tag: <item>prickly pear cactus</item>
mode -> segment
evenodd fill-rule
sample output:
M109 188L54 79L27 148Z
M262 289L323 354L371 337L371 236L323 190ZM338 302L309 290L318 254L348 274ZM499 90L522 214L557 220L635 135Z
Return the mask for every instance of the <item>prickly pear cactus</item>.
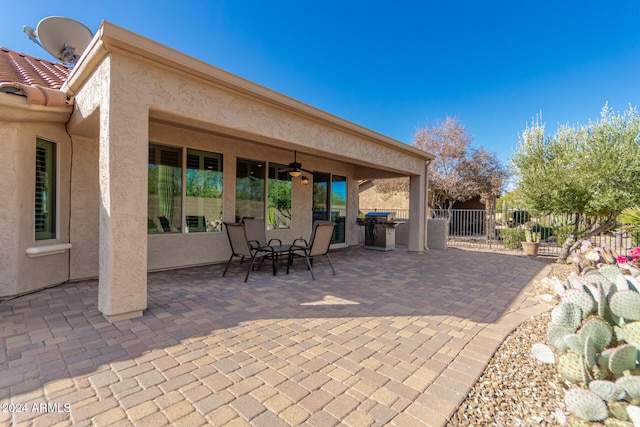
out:
M569 350L573 351L576 355L584 355L584 351L585 341L580 335L576 333L577 334L572 334L565 336L564 340Z
M579 417L587 421L595 422L605 420L608 416L607 404L596 394L589 390L581 388L573 388L566 391L565 396L565 403L568 409L570 410Z
M548 364L555 364L555 355L551 349L551 348L544 344L540 343L537 343L532 346L531 352L535 359L536 359L543 363Z
M585 318L595 310L595 302L593 298L586 290L582 289L568 289L562 296L562 303L570 303L574 304L578 306L582 309L582 313L583 319Z
M621 376L625 371L629 371L635 368L637 364L638 350L635 346L626 344L615 348L609 359L609 370L613 372L617 376Z
M607 279L612 283L616 283L618 276L622 275L622 274L621 270L617 267L612 265L604 265L599 268L599 272Z
M608 402L614 402L623 399L625 395L625 391L614 382L606 380L594 380L589 384L589 388L599 396L603 399Z
M599 318L592 318L584 323L578 332L583 341L588 337L592 339L597 351L601 352L610 345L613 337L613 329L607 322Z
M632 344L640 344L640 321L636 321L634 322L628 323L624 325L620 328L620 339L627 343Z
M608 408L610 417L614 417L606 420L604 425L607 427L615 426L628 427L631 425L628 423L623 423L629 421L630 421L627 411L629 404L628 402L619 401L608 403ZM616 420L617 424L613 422Z
M574 332L565 327L556 325L552 323L548 332L547 337L550 344L555 347L558 351L562 352L566 351L568 347L565 341L565 337L571 334Z
M611 310L614 314L627 320L640 320L640 293L630 290L622 290L614 293L611 297L609 302Z
M554 308L551 314L552 322L556 325L563 326L572 331L576 331L580 326L582 322L582 309L578 306L572 303L561 303Z
M640 426L640 407L633 405L631 405L627 407L627 414L628 414L631 421L632 421L635 427Z
M640 402L640 377L636 376L625 376L620 378L616 381L616 385L625 391L625 399L634 405L638 405Z
M606 427L629 426L632 419L636 427L640 427L640 297L640 279L624 274L615 266L600 265L598 269L591 266L584 268L581 277L573 273L565 284L554 282L554 288L563 301L552 310L547 338L550 345L537 344L532 347L532 355L544 363L556 363L559 374L569 382L581 386L567 391L564 396L567 408L585 422L604 421Z
M584 363L579 355L571 353L565 353L558 358L558 371L562 377L574 383L579 383L583 381L583 377Z
M583 353L585 362L587 368L593 368L597 363L597 350L595 345L591 337L587 336L585 340L584 349Z

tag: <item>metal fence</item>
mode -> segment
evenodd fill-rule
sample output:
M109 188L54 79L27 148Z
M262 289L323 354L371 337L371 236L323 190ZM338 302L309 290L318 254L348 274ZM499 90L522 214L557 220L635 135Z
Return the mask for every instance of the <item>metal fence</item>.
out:
M364 214L371 212L393 212L396 219L409 219L409 209L403 208L360 208L360 212Z
M521 253L521 249L512 249L505 247L501 233L504 229L536 226L535 230L541 233L541 241L538 253L543 256L555 256L559 255L565 236L559 232L562 227L571 224L571 218L566 216L543 215L531 210L481 210L453 209L450 216L447 242L448 246L474 249ZM591 237L591 243L595 246L608 248L621 255L626 255L629 249L639 244L640 236L628 232L610 231ZM401 208L360 208L361 213L374 212L393 212L396 218L403 219L409 219L409 209ZM427 218L446 218L448 214L447 210L430 209L427 214Z
M499 210L459 210L453 209L449 221L447 246L504 251L519 251L519 249L510 249L505 247L502 235L502 230L513 228L522 228L531 229L541 234L540 255L557 256L560 252L566 236L560 230L570 224L570 218L561 216L541 215L534 211L512 210L503 211ZM628 232L608 231L590 238L591 243L595 246L608 248L620 255L626 255L629 249L638 244L638 236ZM447 218L448 210L432 210L428 212L428 218Z

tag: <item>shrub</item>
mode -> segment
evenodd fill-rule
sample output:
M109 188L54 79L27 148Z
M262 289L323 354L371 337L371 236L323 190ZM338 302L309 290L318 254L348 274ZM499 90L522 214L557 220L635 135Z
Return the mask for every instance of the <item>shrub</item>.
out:
M521 249L521 242L525 241L525 236L527 230L519 228L507 228L505 229L501 229L500 236L503 242L504 247L508 249Z
M524 224L530 221L530 215L528 211L523 210L521 211L514 211L512 214L512 223L514 226Z
M531 229L532 233L533 232L539 233L542 240L546 240L547 239L554 234L554 232L553 228L549 227L545 227L539 224L534 224Z

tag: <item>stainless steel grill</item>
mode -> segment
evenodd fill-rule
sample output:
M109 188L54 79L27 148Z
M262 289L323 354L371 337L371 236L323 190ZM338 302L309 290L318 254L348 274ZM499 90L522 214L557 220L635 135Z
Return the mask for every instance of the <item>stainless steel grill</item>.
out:
M357 218L357 224L364 227L364 238L365 242L364 249L388 251L395 249L395 228L402 223L395 220L395 214L392 212L369 212L362 218Z

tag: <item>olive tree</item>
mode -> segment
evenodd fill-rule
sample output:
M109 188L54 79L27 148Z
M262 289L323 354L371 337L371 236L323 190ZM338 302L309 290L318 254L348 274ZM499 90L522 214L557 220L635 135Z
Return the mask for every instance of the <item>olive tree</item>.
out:
M558 260L565 261L572 248L573 242L613 228L617 217L623 209L640 203L640 119L634 107L619 115L604 105L599 120L583 125L561 126L553 136L545 136L545 124L538 118L522 132L517 149L512 159L512 166L519 193L528 206L544 213L572 215L574 221L573 232L564 244Z

